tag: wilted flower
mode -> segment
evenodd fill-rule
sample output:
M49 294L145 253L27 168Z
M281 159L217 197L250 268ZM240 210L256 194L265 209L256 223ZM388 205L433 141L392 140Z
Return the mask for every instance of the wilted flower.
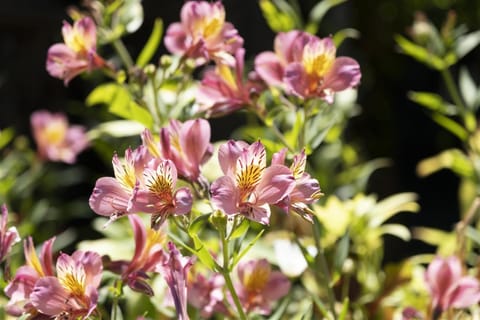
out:
M161 264L165 261L166 257L162 247L165 240L164 234L160 230L146 229L140 218L134 215L129 215L128 217L132 226L135 242L135 250L133 258L129 261L121 260L109 262L105 268L121 275L123 280L132 290L152 296L154 291L146 281L149 277L146 273L155 271L157 265Z
M477 303L480 301L480 283L475 277L471 276L462 275L462 266L460 261L455 255L447 258L437 257L429 264L425 274L425 279L432 298L432 306L434 314L440 314L444 311L450 308L465 308Z
M1 205L0 228L0 264L6 258L12 247L16 243L20 241L20 237L16 228L13 226L7 229L8 215L8 210L5 204Z
M271 304L284 296L289 292L291 284L287 277L278 271L272 271L270 264L266 259L260 259L258 260L252 260L245 262L240 262L237 269L239 281L235 286L235 288L243 307L246 312L256 312L263 315L267 315L271 313Z
M96 27L93 21L90 17L84 17L74 22L73 26L66 22L63 24L62 32L64 43L59 43L52 45L48 51L46 66L47 70L51 76L64 80L65 86L72 78L85 71L90 71L105 66L105 61L96 53Z
M360 82L361 74L359 64L353 59L346 57L336 57L336 48L331 37L320 39L314 36L304 35L294 41L301 41L303 51L295 53L300 55L295 57L296 62L289 64L285 69L284 80L289 91L303 98L320 97L329 103L333 102L334 93L340 91L356 86Z
M43 314L62 319L76 319L81 316L84 319L88 318L96 308L98 296L98 289L101 280L103 267L100 255L94 252L89 251L85 252L81 251L76 251L71 256L63 253L58 257L56 265L56 276L48 276L40 278L35 284L33 291L30 296L32 304L37 310Z
M228 215L233 215L240 214L252 220L265 224L269 224L270 210L269 204L275 204L291 192L295 185L294 177L288 168L282 165L275 164L267 168L265 147L260 142L256 142L250 145L242 141L235 141L231 140L219 147L219 156L218 156L221 168L225 175L212 183L211 188L211 200L213 205L224 212Z
M168 243L169 255L167 261L157 267L157 272L162 273L169 287L171 295L172 296L177 314L177 319L181 320L185 320L189 319L187 312L187 277L188 271L192 265L192 258L182 256L172 241Z
M227 309L223 301L224 299L223 289L225 286L225 282L224 278L221 274L215 273L206 277L199 273L188 278L188 303L200 311L202 318L210 318L215 313L227 314Z
M77 155L87 147L89 143L83 126L75 125L70 126L65 115L60 113L51 113L45 110L33 112L30 119L33 132L33 136L37 144L39 154L41 158L52 161L61 161L67 163L75 163Z
M181 12L181 22L174 23L170 25L166 32L165 39L165 45L170 52L183 55L187 57L196 59L198 64L202 64L212 59L226 61L232 63L232 59L230 54L234 52L243 45L243 40L238 34L237 30L229 23L225 21L225 9L220 1L211 3L206 1L188 1L183 6Z
M294 156L290 169L295 179L295 188L279 202L276 205L282 208L287 212L293 211L299 214L308 221L313 222L312 218L313 214L312 210L308 208L308 204L311 204L317 201L322 195L319 184L317 179L312 178L305 170L306 164L306 155L304 149L302 152ZM287 149L282 149L281 151L273 155L272 160L272 164L284 164Z
M153 157L171 160L174 164L180 176L192 182L199 182L201 179L200 166L206 162L211 156L213 147L210 142L211 132L209 122L203 119L188 120L183 123L172 118L168 126L161 129L160 134L160 143L155 142L148 128L142 134L142 139L143 143Z
M246 106L252 104L250 96L256 89L257 85L255 82L243 79L244 63L244 49L238 49L235 55L235 66L230 66L223 63L217 63L215 69L206 72L201 82L196 99L199 105L199 112L206 112L206 116L219 116L227 114Z

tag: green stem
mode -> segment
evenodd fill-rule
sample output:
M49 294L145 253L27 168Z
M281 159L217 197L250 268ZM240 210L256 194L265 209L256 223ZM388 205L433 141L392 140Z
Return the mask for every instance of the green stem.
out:
M247 317L243 309L242 305L236 292L231 279L230 274L229 259L230 261L228 246L228 242L225 234L221 230L220 235L222 239L223 253L223 267L221 271L226 283L227 287L231 294L233 300L237 309L239 318L242 320L247 320Z
M319 223L318 219L314 218L314 224L312 225L313 229L315 244L318 250L318 253L315 260L317 266L320 270L323 275L317 278L327 288L327 292L329 303L330 308L333 316L333 319L336 320L337 316L335 308L335 298L333 290L331 286L331 278L327 262L325 255L323 246L321 245L320 238L319 229L314 225Z
M283 134L278 128L275 124L273 120L271 124L268 124L265 118L265 117L262 113L259 108L258 108L254 106L252 108L255 113L260 120L261 120L263 124L272 129L274 134L287 149L291 152L295 152L295 151L290 145Z
M112 43L113 46L117 52L120 58L126 67L127 69L131 69L134 65L133 61L128 51L123 43L120 39L115 39Z
M159 100L158 102L157 88L155 78L155 74L154 74L150 76L152 91L152 96L154 103L154 108L152 108L147 102L147 105L154 119L155 124L159 127L163 124L162 113L160 109Z

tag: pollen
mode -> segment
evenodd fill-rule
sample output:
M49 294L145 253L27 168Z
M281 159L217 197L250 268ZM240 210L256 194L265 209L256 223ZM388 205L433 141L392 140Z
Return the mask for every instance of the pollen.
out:
M241 169L243 170L241 170L236 176L237 184L240 189L246 190L250 190L254 188L259 182L261 178L263 170L259 165L254 164L250 164Z
M85 275L83 270L76 270L76 273L74 269L66 271L63 275L59 276L59 280L63 287L71 293L76 296L81 296L85 294Z

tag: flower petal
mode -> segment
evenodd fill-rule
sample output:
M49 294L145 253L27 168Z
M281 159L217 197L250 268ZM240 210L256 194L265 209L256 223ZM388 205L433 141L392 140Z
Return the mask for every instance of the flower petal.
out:
M227 214L234 214L239 212L239 208L237 207L238 199L239 195L237 189L233 180L228 176L223 176L218 179L212 183L211 188L211 201L213 205L217 208L222 210Z
M105 216L110 216L113 214L121 214L126 213L130 197L130 194L121 186L117 180L111 177L102 177L97 180L95 187L89 199L90 208L97 214Z

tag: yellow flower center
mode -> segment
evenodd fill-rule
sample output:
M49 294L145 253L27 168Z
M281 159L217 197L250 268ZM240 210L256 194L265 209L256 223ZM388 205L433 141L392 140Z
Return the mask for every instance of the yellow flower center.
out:
M244 275L243 282L244 287L249 291L258 291L262 290L265 286L270 277L271 269L270 265L257 265L251 272Z
M62 143L65 138L67 127L64 122L58 121L53 121L44 129L43 136L44 140L49 144L54 145L58 145Z
M236 81L231 69L227 66L222 64L219 64L217 67L217 71L218 73L231 89L236 90L238 89Z
M328 50L323 47L325 46L317 45L313 45L307 44L304 49L302 58L304 67L307 74L314 77L320 78L324 77L326 73L330 70L335 60L335 50Z
M64 268L57 268L57 277L61 285L73 295L76 296L82 296L85 294L86 282L86 276L83 267L77 266L69 265Z
M77 53L87 52L88 51L83 35L79 34L74 28L64 39L66 45L71 49Z

